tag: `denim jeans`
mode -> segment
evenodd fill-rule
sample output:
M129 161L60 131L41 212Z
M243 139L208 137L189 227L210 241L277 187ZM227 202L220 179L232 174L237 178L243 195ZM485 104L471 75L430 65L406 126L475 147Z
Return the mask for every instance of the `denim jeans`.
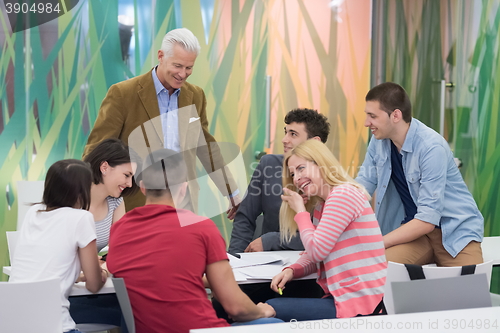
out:
M329 297L319 299L315 298L276 298L268 300L267 303L275 309L276 313L276 318L282 319L283 321L288 322L293 319L300 321L313 320L328 319L332 319L336 318L336 307L332 296L327 296Z
M325 294L322 288L317 284L315 280L292 280L287 283L286 291L282 296L272 290L269 282L263 283L244 284L240 285L241 290L255 303L264 302L270 299L275 298L289 297L294 298L322 298ZM224 319L230 323L233 322L228 316L224 309L217 299L213 298L212 303L218 317Z

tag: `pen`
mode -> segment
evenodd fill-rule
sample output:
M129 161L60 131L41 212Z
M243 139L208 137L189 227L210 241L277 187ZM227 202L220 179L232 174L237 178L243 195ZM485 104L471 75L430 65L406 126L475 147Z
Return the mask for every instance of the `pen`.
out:
M282 289L278 287L278 291L279 295L283 295L283 293Z

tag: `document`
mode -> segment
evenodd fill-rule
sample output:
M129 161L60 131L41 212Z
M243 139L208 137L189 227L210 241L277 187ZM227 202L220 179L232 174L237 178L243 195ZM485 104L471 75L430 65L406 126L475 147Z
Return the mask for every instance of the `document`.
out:
M240 282L247 281L247 276L244 274L240 272L236 269L237 270L233 270L233 272L236 282Z
M287 266L297 261L303 252L301 251L271 251L267 252L238 253L242 256L240 259L229 254L228 255L233 272L237 281L244 283L256 283L250 281L266 282L270 281L273 277L281 272ZM300 279L313 279L317 277L316 272Z
M272 279L276 275L280 273L286 265L281 263L272 263L274 264L269 264L256 266L252 266L239 268L236 270L241 274L245 275L248 280L257 279L261 280L262 279Z
M280 263L280 265L288 261L288 259L278 254L271 253L265 252L253 252L249 253L241 253L241 258L237 258L228 253L228 257L230 262L230 264L233 269L237 268L253 266L270 264L271 263Z

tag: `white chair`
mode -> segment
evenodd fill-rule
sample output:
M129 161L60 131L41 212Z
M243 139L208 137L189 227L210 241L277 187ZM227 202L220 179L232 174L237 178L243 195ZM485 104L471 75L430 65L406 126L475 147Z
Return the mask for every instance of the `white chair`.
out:
M135 327L135 323L133 313L125 283L123 278L113 278L112 279L115 290L125 322L129 333L136 333Z
M17 228L19 231L24 220L26 213L29 209L33 203L37 203L42 201L44 188L44 181L17 181L17 197L18 209Z
M396 263L389 261L388 263L387 276L384 293L384 303L388 314L395 314L394 304L391 284L392 282L409 281L410 279L407 269L403 264ZM460 276L462 268L461 266L455 267L438 267L428 265L430 266L423 266L423 271L426 279L434 279ZM488 260L488 262L483 263L476 266L475 274L485 273L489 286L491 282L492 262Z
M62 332L62 327L60 285L59 279L51 279L47 280L34 282L0 282L0 332L4 332L29 333L33 332L46 333L55 333ZM80 324L76 327L88 333L107 332L120 332L119 327L110 325L100 324Z
M19 232L17 231L7 231L6 234L8 248L10 261L10 262L12 266L13 257L14 259L15 247L16 247L19 234Z
M58 279L27 283L0 282L0 332L6 332L27 333L36 331L42 333L53 333L62 332L60 284Z

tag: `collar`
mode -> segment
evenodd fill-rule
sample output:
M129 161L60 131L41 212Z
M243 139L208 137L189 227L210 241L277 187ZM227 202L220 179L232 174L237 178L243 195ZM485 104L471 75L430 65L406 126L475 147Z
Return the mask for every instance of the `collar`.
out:
M412 117L411 121L410 126L407 133L401 150L409 153L413 152L413 144L414 138L416 134L418 126L418 120Z
M155 66L152 71L152 76L155 88L156 93L157 95L161 93L163 90L168 91L163 85L160 81L157 75L156 70L158 66ZM181 88L175 89L172 95L179 94L180 94L180 92Z

